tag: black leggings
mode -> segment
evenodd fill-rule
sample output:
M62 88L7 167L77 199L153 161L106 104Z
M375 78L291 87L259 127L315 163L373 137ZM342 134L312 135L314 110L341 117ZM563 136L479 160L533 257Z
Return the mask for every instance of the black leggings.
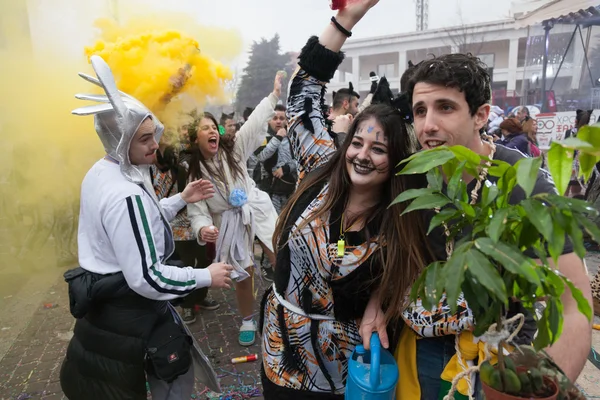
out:
M187 266L191 266L197 268L206 268L211 264L210 259L207 257L206 246L201 246L194 240L187 241L175 241L175 250L181 261ZM208 287L204 287L196 290L186 296L181 304L182 308L192 308L196 305L200 304L207 296L208 292Z
M263 388L263 396L265 400L277 400L281 399L292 400L343 400L345 396L343 395L337 395L329 393L319 392L314 392L303 390L296 390L280 386L274 383L267 378L261 360L261 380Z

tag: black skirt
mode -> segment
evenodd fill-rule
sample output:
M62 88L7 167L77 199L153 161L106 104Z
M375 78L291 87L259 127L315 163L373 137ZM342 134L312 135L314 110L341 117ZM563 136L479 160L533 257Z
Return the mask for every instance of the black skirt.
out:
M323 392L315 392L303 390L297 390L280 386L274 383L267 378L263 367L261 364L261 378L263 389L263 396L265 400L282 400L280 399L292 400L344 400L344 395L339 395Z

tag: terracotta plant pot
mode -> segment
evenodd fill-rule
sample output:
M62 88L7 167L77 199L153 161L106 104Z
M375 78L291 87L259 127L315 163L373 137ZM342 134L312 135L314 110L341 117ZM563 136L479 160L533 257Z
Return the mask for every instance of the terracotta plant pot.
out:
M557 384L552 380L544 375L543 379L546 387L553 387L553 394L550 396L542 398L532 397L523 397L515 396L508 394L500 392L490 387L482 381L482 388L485 395L486 400L521 400L525 399L544 400L556 400L558 396L559 389Z

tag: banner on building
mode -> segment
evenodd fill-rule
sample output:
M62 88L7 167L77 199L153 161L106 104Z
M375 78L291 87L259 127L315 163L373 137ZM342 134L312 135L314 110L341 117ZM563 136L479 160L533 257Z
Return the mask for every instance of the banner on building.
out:
M538 144L540 149L545 150L549 149L551 141L559 141L564 139L566 131L575 127L576 111L568 111L566 112L544 113L537 114L534 118L536 118L538 126L537 137ZM595 109L590 119L590 123L595 123L600 115L600 110Z

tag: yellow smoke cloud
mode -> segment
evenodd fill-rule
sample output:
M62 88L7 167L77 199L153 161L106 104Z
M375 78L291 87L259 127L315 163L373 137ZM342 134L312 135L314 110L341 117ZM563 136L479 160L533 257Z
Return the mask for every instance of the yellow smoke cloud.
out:
M0 247L0 270L23 273L48 270L59 263L73 265L76 259L76 241L79 189L83 176L96 159L101 158L102 150L90 121L70 115L70 111L80 105L73 95L86 87L85 83L77 76L77 72L87 70L83 56L79 62L58 55L57 49L45 49L52 57L33 53L32 39L27 26L23 27L23 21L27 21L27 7L25 1L2 2L2 14L0 18L0 36L6 40L0 50L0 85L2 92L0 99Z
M85 173L103 154L102 146L94 131L92 117L78 117L70 114L71 110L86 104L74 98L74 94L90 92L95 88L77 76L80 71L93 75L82 48L79 59L64 54L72 43L44 38L43 45L34 46L29 27L22 25L28 18L28 4L43 5L59 15L68 0L54 3L19 0L0 0L0 86L3 92L0 101L0 273L11 268L21 272L46 270L59 264L72 266L76 261L76 240L80 185ZM161 23L148 19L120 25L105 19L98 22L102 37L91 49L106 57L118 77L118 86L154 108L167 122L174 123L184 107L201 107L208 101L227 101L227 96L222 83L232 75L222 62L232 61L241 50L241 40L234 32L213 30L199 26L187 18L179 25L176 17L160 14L166 18ZM191 67L191 76L178 96L161 109L159 100L169 89L170 80L187 62ZM42 19L30 23L40 31L42 24L50 25L48 32L53 32L52 23ZM44 18L45 11L39 9L35 18ZM189 30L185 32L172 28L181 26Z
M235 32L201 27L188 17L179 14L175 17L162 14L160 20L155 17L132 17L122 24L110 19L100 19L95 23L100 32L100 39L92 46L85 48L86 56L99 55L107 62L113 71L119 89L133 96L150 108L165 125L167 133L176 132L178 127L189 120L187 113L193 109L203 109L208 102L212 104L224 104L230 100L231 93L226 92L225 83L232 78L232 71L217 59L231 59L240 53L242 46L242 40Z

